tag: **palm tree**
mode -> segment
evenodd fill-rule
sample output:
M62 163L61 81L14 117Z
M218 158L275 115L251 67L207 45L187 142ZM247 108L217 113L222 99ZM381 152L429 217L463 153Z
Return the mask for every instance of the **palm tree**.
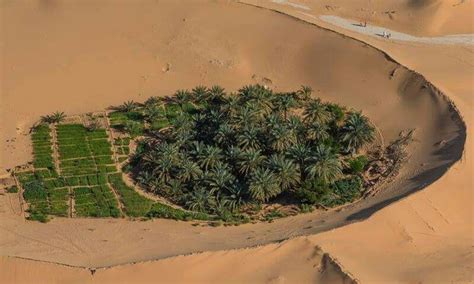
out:
M239 160L237 164L239 168L239 173L243 175L244 177L261 165L265 158L261 153L260 150L250 149L247 150L241 153Z
M212 192L217 191L217 192L221 192L227 189L229 189L232 184L235 180L235 177L230 173L227 165L223 163L217 163L212 169L210 172L209 187L210 187Z
M55 111L57 112L55 112L51 115L51 119L53 123L59 123L63 121L66 117L65 113L63 112Z
M227 123L222 123L224 124L220 124L218 129L214 138L214 141L218 143L221 147L226 148L233 144L235 139L234 131L231 125Z
M198 164L194 162L189 159L184 159L181 165L180 164L179 179L183 182L187 182L198 179L198 177L202 175L202 171Z
M167 184L163 185L162 187L165 191L167 196L173 200L178 200L179 198L183 193L182 188L183 190L183 184L180 180L176 179L170 179Z
M236 167L239 159L242 154L242 150L239 147L231 145L226 151L227 162L233 167Z
M156 96L152 96L150 97L144 102L144 106L147 107L156 106L160 103L161 99Z
M283 155L279 154L273 154L269 159L267 163L269 167L274 173L278 179L279 183L282 190L288 190L292 188L298 184L298 175L299 177L298 167L290 160L286 159Z
M229 117L235 117L236 113L237 115L237 110L240 109L241 105L240 104L240 98L238 95L234 94L229 94L231 95L225 96L226 103L222 106L222 110L223 112L228 114Z
M223 158L222 151L220 148L209 145L205 145L203 149L199 156L197 157L199 165L203 168L207 171L207 170L215 165Z
M281 111L283 111L285 122L287 119L287 115L289 110L294 107L296 106L296 102L294 98L291 94L284 94L279 96L278 96L275 102L275 106L276 105L278 110Z
M167 182L172 176L175 169L175 164L172 158L173 157L165 156L160 156L160 157L156 162L152 171L152 174L160 181L164 183L168 183Z
M311 97L312 91L313 91L311 87L310 86L306 86L302 85L300 89L296 92L298 101L303 102L308 101Z
M254 94L257 90L259 87L259 85L247 85L238 90L240 96L246 101L247 101L252 98Z
M258 137L259 135L259 130L251 125L245 127L243 131L237 136L237 140L239 147L240 147L245 150L246 149L259 149L260 147L260 142Z
M209 204L213 202L214 198L215 197L210 194L210 192L202 188L199 188L194 191L187 196L186 201L186 207L192 211L205 212L208 205Z
M330 121L332 117L331 112L329 112L324 104L318 99L309 102L304 111L304 118L307 123L311 123L326 124Z
M271 93L264 89L262 90L255 91L252 98L246 102L246 106L247 106L252 109L257 113L259 117L263 118L264 117L270 113L274 107L273 103L271 99Z
M207 102L208 92L208 91L207 87L200 85L192 89L193 101L199 104L201 104L205 102Z
M266 117L265 122L266 127L269 129L282 125L284 123L279 112L274 112Z
M191 98L191 93L187 90L179 90L175 93L174 98L174 100L179 106L182 111L183 109L183 105L188 102Z
M227 205L232 212L234 212L238 210L241 206L245 204L245 198L244 191L241 186L237 185L233 184L235 185L229 187L228 190L227 201Z
M359 112L350 113L342 129L341 134L341 142L345 145L346 151L354 153L358 150L365 144L373 141L375 137L375 129L370 124L367 118Z
M209 90L209 101L214 104L220 104L225 101L224 98L225 93L225 89L218 85L213 85Z
M316 123L312 123L308 125L307 132L307 138L314 141L323 141L327 140L330 136L329 132L329 126L325 124Z
M256 120L256 115L257 115L256 111L247 106L243 106L238 112L234 118L235 125L242 127L244 126L248 126L254 124Z
M261 202L265 202L281 193L282 189L278 184L277 179L273 173L269 169L257 168L252 174L249 184L249 190L250 194L253 199Z
M143 114L146 121L150 123L154 121L158 118L162 116L163 116L163 110L162 108L157 106L158 105L154 105L148 104L150 105L146 105L143 111Z
M41 121L45 123L51 123L49 124L55 123L59 123L63 121L66 117L65 113L57 111L51 114L52 115L41 116Z
M297 163L300 169L300 179L303 181L305 177L305 172L304 170L306 166L306 162L311 152L309 148L306 144L300 143L293 145L288 151L288 155Z
M282 152L286 151L289 147L293 145L297 142L297 138L294 131L291 130L285 126L281 125L279 125L270 130L270 134L271 136L270 141L272 149L273 149L278 152Z
M300 117L299 117L295 115L291 115L288 119L287 124L288 127L296 133L298 134L304 126L303 122L301 121Z
M308 159L308 166L306 167L306 171L311 178L316 178L320 180L326 184L331 184L342 176L342 167L341 163L337 157L332 153L330 148L322 145L316 147L314 154Z
M135 110L138 105L137 103L132 100L130 100L125 102L117 108L119 109L117 110L124 112L130 112Z

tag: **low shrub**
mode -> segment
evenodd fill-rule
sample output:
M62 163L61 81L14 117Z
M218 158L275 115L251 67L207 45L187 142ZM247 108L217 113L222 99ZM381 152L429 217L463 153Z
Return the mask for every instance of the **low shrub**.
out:
M368 160L366 156L364 155L360 155L362 156L359 156L350 160L349 162L349 166L352 173L355 174L362 173L368 163Z
M8 187L6 191L8 193L18 193L18 187L15 185Z

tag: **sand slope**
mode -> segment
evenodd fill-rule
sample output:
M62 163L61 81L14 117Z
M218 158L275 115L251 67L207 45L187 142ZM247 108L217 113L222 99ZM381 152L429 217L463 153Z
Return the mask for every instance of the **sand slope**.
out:
M97 271L92 275L89 270L62 266L19 259L0 258L0 278L8 283L132 283L187 283L343 283L347 284L354 283L328 255L323 253L314 243L307 239L297 239L289 243L273 244L262 247L232 251L223 251L211 253L203 253L190 256L181 256L156 262L149 262L115 267Z
M364 0L353 0L349 1L333 0L321 0L317 1L307 0L260 0L261 5L271 6L267 4L272 2L275 4L297 9L303 12L311 12L320 15L337 15L342 17L360 22L366 21L370 24L391 28L398 31L420 36L433 36L459 34L469 34L474 32L474 2L471 0L386 0L382 1Z
M463 159L438 181L422 191L407 198L378 212L369 220L315 236L311 238L339 259L347 269L356 275L361 282L390 282L396 280L401 282L418 283L464 283L473 281L474 259L472 247L473 241L473 194L472 139L469 134L472 130L472 117L474 84L474 55L472 47L446 47L422 45L414 43L396 43L365 36L305 17L305 20L314 21L319 25L344 33L369 43L387 52L397 60L412 69L419 71L451 98L459 109L468 127L468 133ZM279 7L279 10L296 16L301 14L293 9Z
M384 55L362 44L265 10L220 2L210 5L182 6L169 4L158 7L150 3L134 5L131 14L129 6L76 5L54 2L56 6L33 6L3 2L2 11L15 29L7 29L1 39L8 38L2 70L15 70L1 75L8 87L2 90L2 134L17 138L15 143L6 143L3 166L28 159L28 155L18 155L19 146L27 150L27 143L18 143L23 136L15 134L16 126L25 127L40 114L58 109L79 113L127 99L135 92L137 100L160 91L165 93L182 86L190 87L198 83L219 83L230 89L269 77L274 88L289 89L304 84L312 84L322 97L363 109L381 128L386 138L391 139L408 126L416 127L418 143L414 144L410 164L402 173L399 180L386 190L386 194L409 192L435 180L460 156L464 142L462 126L447 102L426 85L423 79L387 59ZM336 257L359 279L363 281L414 280L469 280L472 272L472 208L470 204L472 181L466 174L472 172L471 159L467 158L427 190L410 197L375 214L371 219L312 237L307 242L318 245ZM316 213L271 223L228 228L207 229L168 221L138 222L98 220L76 220L58 219L49 224L24 223L4 196L0 196L1 244L2 255L15 255L84 266L101 266L211 249L221 249L264 243L299 234L308 234L329 227ZM470 126L469 114L472 109L472 51L468 49L434 49L422 46L401 45L394 48L387 43L361 38L393 55L397 60L426 75L453 98ZM45 39L37 38L35 50L25 48L31 26L24 18L35 19L35 27L44 32ZM296 240L285 243L289 260L300 256L301 242ZM369 215L387 204L375 201L362 215L351 216L354 221ZM351 215L349 209L331 220L334 226ZM312 268L315 260L310 258L300 263L301 271ZM254 250L247 260L251 264L257 264L262 260ZM282 271L280 264L269 262L266 271ZM89 25L80 25L85 12L91 13ZM248 280L249 275L261 276L247 270L238 278ZM64 29L53 29L54 23L59 18ZM196 277L209 275L206 270L196 270ZM229 262L241 256L230 251ZM134 268L124 269L124 274L133 276ZM283 12L293 13L292 7L283 6ZM162 71L167 62L171 64L170 72ZM25 99L32 100L32 105L20 104ZM73 37L80 30L86 38ZM396 69L398 74L391 80L389 75ZM305 275L298 275L303 280L312 280ZM240 18L247 17L243 28ZM50 46L53 42L57 48L52 52ZM119 15L120 23L112 21ZM257 278L264 283L269 278ZM312 249L303 246L305 252Z

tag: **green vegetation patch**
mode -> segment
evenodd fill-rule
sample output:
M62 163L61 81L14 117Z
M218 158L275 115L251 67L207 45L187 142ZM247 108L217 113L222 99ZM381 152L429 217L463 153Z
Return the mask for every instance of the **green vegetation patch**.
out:
M36 169L45 168L50 169L54 169L54 163L52 157L52 153L51 130L48 125L41 124L33 129L32 136L32 140L34 157L33 164Z
M44 180L33 172L25 172L17 174L17 175L24 190L23 195L24 199L28 202L29 206L28 211L30 214L29 219L46 222L49 215L61 216L68 217L69 209L69 193L68 188L60 187L65 185L61 181L53 180Z
M162 218L178 220L184 221L193 220L209 220L211 219L209 215L205 213L197 212L188 212L181 209L177 209L167 205L158 202L153 204L150 210L146 215L147 217L156 218Z
M63 124L57 126L57 132L61 174L66 177L73 176L89 175L93 174L115 172L117 171L112 158L111 144L108 140L108 136L105 129L99 129L89 130L80 124ZM79 185L85 185L80 182Z
M226 94L223 88L216 86L209 89L201 85L190 91L177 91L175 95L162 100L150 99L142 105L127 103L121 106L122 112L129 112L135 119L146 121L150 131L145 132L146 138L140 141L127 169L134 169L134 175L141 186L174 202L191 211L214 215L224 220L240 214L240 210L245 204L267 203L282 199L301 204L329 206L336 206L357 199L363 190L358 174L362 172L367 162L360 154L360 150L374 140L374 130L367 117L356 111L311 97L311 89L306 87L295 92L277 93L259 85L241 88L237 94ZM148 215L165 216L174 216L173 210L157 205ZM265 217L270 220L281 216L277 211ZM183 213L175 219L190 218ZM154 130L170 127L160 133ZM345 166L349 160L349 171Z
M153 201L141 195L132 188L126 185L123 180L121 174L109 174L109 181L114 190L119 194L121 203L124 205L124 209L127 215L133 217L141 217L146 216L152 205Z
M8 193L18 193L18 187L15 185L8 187L6 191Z
M86 217L120 217L120 212L117 206L117 202L113 194L107 185L99 185L101 186L83 187L79 187L74 189L75 204L75 211L77 216Z

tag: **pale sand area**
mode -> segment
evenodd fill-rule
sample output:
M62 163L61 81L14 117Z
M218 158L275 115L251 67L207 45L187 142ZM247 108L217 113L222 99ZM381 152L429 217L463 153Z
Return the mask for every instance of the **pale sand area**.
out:
M259 72L258 76L271 78L278 88L292 88L307 82L320 90L321 96L362 109L381 126L386 137L394 137L405 125L415 125L421 142L430 142L416 147L412 156L413 166L406 174L423 158L432 156L440 135L446 135L448 142L458 136L455 126L443 100L424 100L420 97L419 84L410 91L410 84L417 79L401 68L390 81L389 75L397 65L386 61L385 57L359 44L285 17L254 8L239 8L231 3L224 12L237 18L243 11L260 30L244 29L246 33L237 43L230 40L242 33L237 27L219 27L226 31L238 70L231 72L222 72L223 67L217 67L221 74L231 82L222 84L228 88L236 88ZM365 281L388 280L426 280L429 274L437 280L458 278L468 280L472 269L472 231L471 180L462 175L472 170L469 154L466 159L433 185L421 192L378 212L369 220L308 238L314 246L321 244L322 248L338 258L357 278ZM117 263L166 256L166 250L179 254L178 244L184 248L182 253L200 250L199 245L184 242L180 229L187 224L164 221L141 222L89 220L57 220L48 225L21 223L4 202L2 218L2 253L62 262L73 262L78 265ZM376 40L369 43L386 50L398 60L422 73L453 98L463 114L471 110L472 77L472 51L464 48L444 50L423 46L404 46L391 49ZM235 238L256 235L259 240L243 242L248 245L268 242L279 237L290 237L306 226L309 234L318 224L303 225L310 220L317 218L316 214L281 220L272 224L262 224L232 228L218 228L213 233L199 228L193 233L207 237L231 232ZM41 101L53 95L48 104L62 102L53 108L43 107L50 112L59 106L75 108L71 111L90 110L91 106L82 105L88 94L81 96L76 92L63 98L56 92L41 91ZM223 59L206 61L207 52L198 60L183 59L189 69L180 72L192 78L194 63L211 66ZM208 249L239 247L239 241L210 240L200 246ZM107 98L97 97L98 101L119 101L130 97L125 94L117 99L113 84L111 94ZM25 108L24 113L11 111L9 118L14 123L22 116L37 110ZM71 74L63 74L59 77L43 78L45 86L58 88L47 80L70 79ZM12 105L16 103L12 98L19 99L35 89L17 91L9 97ZM88 70L93 73L105 67L91 60ZM439 64L453 76L452 80L440 75ZM157 85L162 86L174 81L162 76L154 84L166 78ZM203 52L205 43L194 43L194 49ZM434 53L438 60L436 65L426 64ZM217 78L216 74L209 72L202 81ZM457 73L460 64L464 64L469 72ZM448 184L455 193L441 191ZM327 58L328 50L339 56ZM108 74L121 71L107 67ZM210 19L209 15L200 23L200 27ZM351 49L351 56L344 56L344 51ZM66 103L75 97L77 105ZM189 7L193 12L199 15L199 9ZM179 78L175 78L176 88L180 87ZM436 265L438 275L429 268ZM390 255L386 262L381 263L380 259ZM398 121L386 121L395 115ZM269 48L267 42L279 43ZM406 261L407 255L411 256L413 263ZM217 31L212 40L220 39ZM92 224L94 231L85 232ZM215 9L224 9L221 2ZM67 84L61 83L59 87L66 89ZM291 258L299 256L296 249ZM424 56L412 56L421 51ZM285 38L285 43L280 42L278 37ZM145 233L159 230L164 233ZM194 232L188 224L187 232ZM158 88L151 83L150 90ZM428 160L435 165L440 161ZM299 30L297 36L290 31ZM72 71L78 72L74 63ZM168 56L167 51L157 50ZM348 86L340 86L343 80ZM459 260L466 266L458 266ZM404 93L397 91L403 86ZM118 249L119 244L128 246ZM137 235L144 239L136 241ZM41 109L40 103L33 106ZM445 160L440 165L450 164ZM406 97L398 93L411 94ZM32 121L36 115L30 113ZM19 84L11 84L18 89ZM464 116L469 125L469 117ZM135 243L130 242L135 235ZM160 247L156 242L164 242ZM362 67L369 69L361 72Z
M454 35L450 35L435 37L425 37L415 36L391 30L384 27L375 26L346 19L337 16L327 15L322 15L318 18L328 23L334 25L363 34L379 37L383 37L386 35L386 40L405 41L429 44L457 44L474 45L474 34ZM307 13L301 12L303 15L311 17L313 16Z
M337 263L324 253L309 240L300 239L278 244L272 244L261 247L228 251L208 252L187 256L179 256L155 262L149 262L119 266L103 270L98 270L92 275L89 270L19 259L0 258L0 275L5 283L158 283L334 283L349 284L354 283L350 275L342 271Z
M381 1L369 0L352 0L348 1L334 0L264 0L260 2L271 2L287 8L293 8L305 13L312 13L319 16L329 15L339 17L346 20L352 20L356 23L362 23L365 21L373 25L388 28L398 32L423 37L436 37L448 35L471 34L474 32L473 17L474 2L471 0L385 0Z

